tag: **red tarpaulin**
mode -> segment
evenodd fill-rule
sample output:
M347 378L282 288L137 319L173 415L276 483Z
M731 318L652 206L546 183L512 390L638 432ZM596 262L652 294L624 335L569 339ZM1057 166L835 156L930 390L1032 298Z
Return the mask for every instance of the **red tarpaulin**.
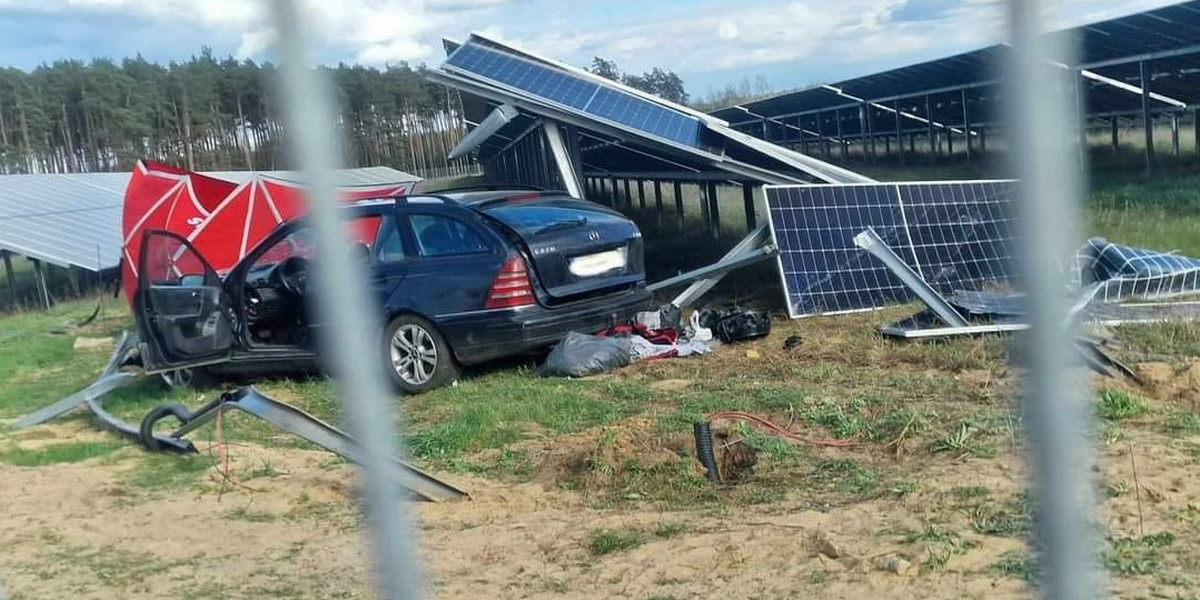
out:
M302 185L257 174L241 185L149 161L140 161L135 169L125 193L123 216L123 286L130 302L136 287L142 235L146 230L166 230L186 238L215 270L222 273L231 268L280 224L304 214L306 199ZM340 189L341 197L347 202L404 195L410 193L416 182L399 182L382 185Z

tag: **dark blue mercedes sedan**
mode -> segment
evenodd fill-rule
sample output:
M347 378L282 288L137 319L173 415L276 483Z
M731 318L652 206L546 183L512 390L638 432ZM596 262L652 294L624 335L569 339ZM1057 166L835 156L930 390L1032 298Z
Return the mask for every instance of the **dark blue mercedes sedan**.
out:
M510 189L475 189L365 201L349 206L352 249L367 261L385 325L379 336L379 356L399 389L414 394L455 381L463 366L536 351L557 343L568 331L594 332L631 318L650 303L650 293L646 290L641 232L631 220L609 208L559 192ZM134 307L141 338L142 362L147 371L161 373L171 385L186 385L213 374L261 374L316 369L318 328L307 300L310 266L315 257L309 226L302 219L281 225L227 273L216 273L184 238L166 231L147 231L143 238Z

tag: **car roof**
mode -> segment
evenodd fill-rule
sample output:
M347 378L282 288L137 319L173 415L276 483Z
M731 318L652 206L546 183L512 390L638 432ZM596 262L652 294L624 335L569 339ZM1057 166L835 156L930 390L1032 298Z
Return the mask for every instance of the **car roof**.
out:
M419 204L451 204L476 208L486 204L511 200L543 198L572 197L565 191L515 188L509 189L500 188L483 190L472 188L465 188L461 191L450 190L359 200L345 206L364 213L372 213L371 209L395 205L400 203Z

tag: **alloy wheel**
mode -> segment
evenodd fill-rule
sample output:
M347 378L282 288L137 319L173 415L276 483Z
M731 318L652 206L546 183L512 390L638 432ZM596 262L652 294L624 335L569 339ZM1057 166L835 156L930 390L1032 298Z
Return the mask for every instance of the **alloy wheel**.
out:
M406 324L397 329L391 340L390 351L392 367L403 381L411 385L423 385L433 378L437 366L438 356L437 347L431 334L420 325Z
M194 371L190 368L183 368L174 370L161 372L160 376L169 388L188 388L193 384L194 376Z

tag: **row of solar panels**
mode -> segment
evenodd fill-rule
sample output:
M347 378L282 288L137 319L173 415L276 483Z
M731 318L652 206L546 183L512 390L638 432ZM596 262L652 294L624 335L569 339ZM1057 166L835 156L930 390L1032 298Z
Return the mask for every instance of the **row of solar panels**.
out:
M976 124L989 121L996 96L994 85L1009 54L1008 46L996 45L947 57L778 95L717 110L710 114L756 134L777 141L783 132L766 132L752 128L764 118L788 120L800 115L814 115L816 111L830 111L838 107L854 107L856 100L877 102L889 107L899 98L900 108L943 122L960 124L964 113L959 90L966 89L967 108ZM1090 114L1105 114L1141 108L1139 59L1151 59L1152 91L1158 94L1150 99L1152 109L1179 105L1172 101L1188 104L1200 103L1200 93L1193 78L1200 65L1200 0L1194 0L1065 30L1057 34L1079 40L1083 52L1075 64L1119 83L1118 87L1097 79L1088 79L1084 109ZM843 135L858 136L861 126L855 110L842 124ZM873 128L877 132L892 132L895 125L882 122ZM927 93L936 96L928 115L922 96ZM881 121L892 121L891 113L874 111ZM824 128L826 135L834 129Z
M105 270L117 266L121 256L121 222L123 198L131 173L75 173L61 174L0 175L0 249L62 267L76 267L91 271ZM386 167L341 170L337 177L338 184L345 187L418 181L419 177ZM245 171L206 172L214 178L241 184L252 179L257 173ZM268 171L260 174L275 179L298 181L299 174L287 171Z

